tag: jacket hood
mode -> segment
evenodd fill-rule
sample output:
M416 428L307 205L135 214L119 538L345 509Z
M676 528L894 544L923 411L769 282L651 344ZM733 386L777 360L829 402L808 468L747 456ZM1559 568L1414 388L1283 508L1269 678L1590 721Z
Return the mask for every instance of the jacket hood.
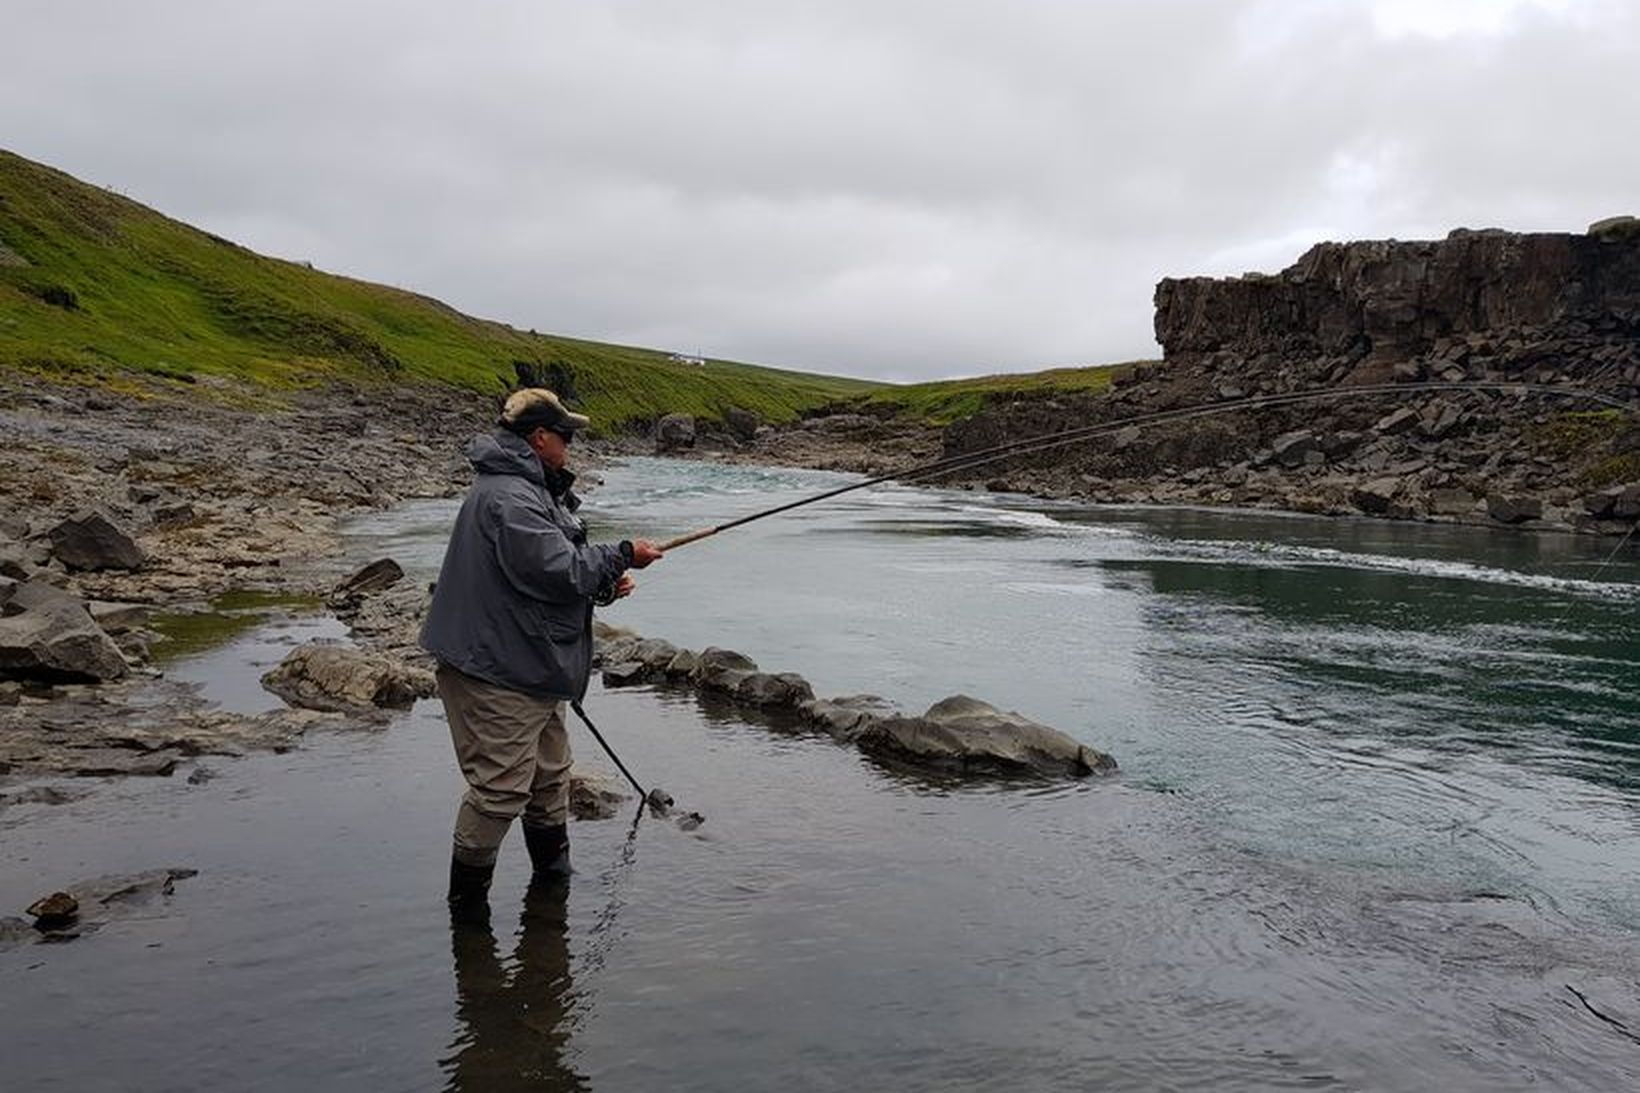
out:
M545 482L544 469L538 457L523 439L506 430L497 430L491 433L477 436L468 445L466 455L477 474L512 475L525 477L539 485Z

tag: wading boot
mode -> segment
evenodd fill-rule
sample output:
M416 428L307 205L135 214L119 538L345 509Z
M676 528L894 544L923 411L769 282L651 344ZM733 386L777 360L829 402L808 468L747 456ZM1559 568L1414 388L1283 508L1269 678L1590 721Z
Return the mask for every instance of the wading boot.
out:
M571 872L567 824L536 826L525 824L523 828L527 847L532 865L532 883L548 883L567 879Z
M489 924L490 910L487 898L495 867L493 862L487 865L472 865L453 857L451 861L449 890L447 898L452 922L461 925L485 926Z

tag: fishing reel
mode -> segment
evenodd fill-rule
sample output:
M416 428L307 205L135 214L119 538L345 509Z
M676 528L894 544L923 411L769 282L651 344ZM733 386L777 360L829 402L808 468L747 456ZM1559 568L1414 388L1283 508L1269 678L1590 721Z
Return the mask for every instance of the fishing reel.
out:
M618 577L606 577L592 596L593 604L598 607L608 607L618 599L617 588Z

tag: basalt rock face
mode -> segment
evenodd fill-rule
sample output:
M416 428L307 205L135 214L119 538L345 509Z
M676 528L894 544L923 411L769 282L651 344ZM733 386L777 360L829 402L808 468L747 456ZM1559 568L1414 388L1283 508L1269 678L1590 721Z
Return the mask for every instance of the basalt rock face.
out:
M1247 356L1273 352L1288 355L1368 354L1382 358L1413 359L1432 350L1441 338L1505 334L1522 343L1595 338L1629 349L1640 332L1640 239L1587 235L1457 231L1442 241L1383 241L1317 244L1281 274L1224 279L1164 279L1156 289L1155 333L1169 360L1184 354L1229 351Z
M946 457L1073 428L1109 424L1105 437L967 472L969 485L1097 501L1206 504L1622 534L1634 525L1610 499L1640 485L1640 225L1620 217L1584 235L1457 231L1442 241L1320 243L1279 274L1163 280L1157 287L1155 325L1164 360L1120 369L1106 393L1019 397L947 427L943 440ZM1322 391L1326 398L1283 406L1235 406L1246 399ZM1123 424L1162 412L1215 408L1225 410L1172 423ZM1591 390L1610 401L1605 404L1544 393L1544 388ZM1411 386L1478 382L1495 385L1488 391Z

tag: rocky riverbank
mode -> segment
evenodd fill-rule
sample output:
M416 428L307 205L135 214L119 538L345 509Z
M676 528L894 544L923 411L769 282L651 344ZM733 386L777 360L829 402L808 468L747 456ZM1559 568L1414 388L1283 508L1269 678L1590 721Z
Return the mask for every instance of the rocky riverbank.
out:
M300 394L279 405L252 391L88 390L11 378L0 422L9 439L0 464L0 806L72 800L83 792L61 778L186 775L194 783L212 776L205 758L293 748L309 731L377 727L433 691L431 664L415 642L429 593L387 558L350 573L339 528L344 517L418 497L454 496L470 478L461 449L493 412L486 400L445 392L333 390ZM885 762L940 775L1036 773L1078 776L1114 768L1112 760L1056 731L959 695L915 716L868 696L822 700L796 675L764 673L740 655L717 649L695 653L619 631L599 630L599 656L608 686L647 681L694 687L707 700L738 705L751 717L824 732ZM267 612L328 613L345 625L350 641L300 644L260 681L286 707L256 714L223 710L165 672L168 651L193 619L250 624ZM577 769L571 808L582 818L608 816L626 794L607 775ZM878 427L866 419L812 429L810 453L842 452ZM898 459L923 459L938 438L929 433L888 445ZM613 448L577 454L582 469Z
M189 630L191 620L211 621L225 594L244 604L318 606L345 572L338 526L344 517L414 497L453 495L467 481L462 445L493 411L485 399L455 391L332 388L273 399L260 390L220 386L204 390L130 381L84 389L11 374L0 383L0 614L0 773L11 787L35 776L167 775L202 756L289 747L315 726L339 726L371 719L368 711L338 712L292 708L248 717L211 707L191 688L164 678L169 629ZM0 786L0 807L35 791Z
M1107 435L1052 451L991 464L944 479L950 484L1090 502L1210 505L1625 536L1640 518L1640 222L1619 217L1582 235L1458 231L1442 241L1320 244L1279 274L1161 281L1157 289L1155 324L1164 359L1115 371L1109 390L1096 394L1026 392L993 398L981 412L938 429L868 401L835 405L791 427L759 430L747 438L710 436L696 447L722 458L878 474L1080 427L1109 425ZM1214 407L1224 411L1182 422L1126 427L1122 423L1192 407ZM1327 400L1261 409L1249 400L1304 391L1333 391ZM1414 384L1494 384L1492 391L1419 390ZM1555 397L1544 389L1591 391L1610 401Z

